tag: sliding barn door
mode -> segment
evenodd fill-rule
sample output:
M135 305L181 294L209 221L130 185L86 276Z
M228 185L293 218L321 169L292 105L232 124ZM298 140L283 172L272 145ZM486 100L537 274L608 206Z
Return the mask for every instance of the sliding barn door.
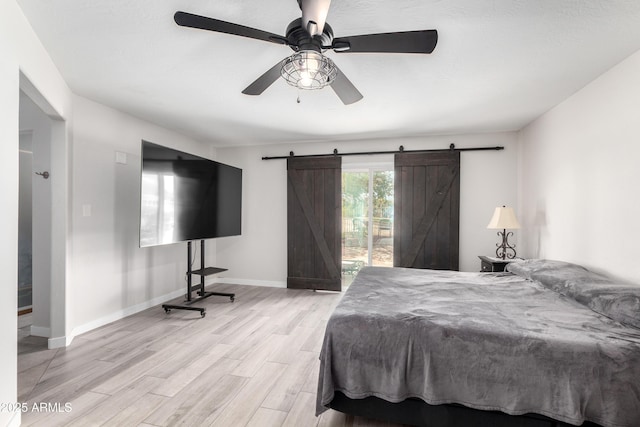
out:
M287 160L288 190L288 268L287 287L291 288L341 291L341 157L323 157L321 158L291 158Z
M394 214L394 266L402 267L459 270L459 225L460 161L459 152L452 152L442 153L404 153L395 155Z

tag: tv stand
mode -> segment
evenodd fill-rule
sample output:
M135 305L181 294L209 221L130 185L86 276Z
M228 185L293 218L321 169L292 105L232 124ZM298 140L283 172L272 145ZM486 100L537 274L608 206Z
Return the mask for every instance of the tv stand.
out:
M235 299L235 294L231 293L205 292L205 277L211 275L227 271L225 268L209 267L204 267L205 259L205 241L201 239L200 269L192 270L192 241L187 242L187 253L188 257L187 264L187 291L184 305L163 304L162 307L168 315L172 309L199 311L203 318L206 314L206 309L202 307L193 307L192 304L214 295L219 296L224 296L229 297L232 303ZM197 285L192 285L192 275L200 275L200 283ZM192 292L195 290L198 297L192 299Z

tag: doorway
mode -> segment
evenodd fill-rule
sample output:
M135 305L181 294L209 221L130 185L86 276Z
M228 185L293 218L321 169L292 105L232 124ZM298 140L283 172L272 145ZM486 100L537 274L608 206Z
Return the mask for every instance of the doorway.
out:
M393 165L386 167L365 167L342 169L342 267L343 285L348 285L359 270L364 266L393 266L393 224L394 202L394 176Z
M31 247L32 261L31 265L32 309L30 325L24 328L31 336L41 337L49 348L56 348L68 345L66 321L66 280L68 225L68 165L69 157L66 122L58 112L28 79L21 72L20 77L19 104L19 124L20 136L29 135L31 147L31 182L31 208L32 220Z
M19 272L18 295L25 294L28 285L29 311L24 306L18 313L30 319L28 331L30 335L51 338L51 288L52 226L51 222L52 210L52 180L36 173L51 173L51 155L52 121L32 99L21 91L19 109L20 145L19 214ZM19 324L26 326L24 319L20 319Z

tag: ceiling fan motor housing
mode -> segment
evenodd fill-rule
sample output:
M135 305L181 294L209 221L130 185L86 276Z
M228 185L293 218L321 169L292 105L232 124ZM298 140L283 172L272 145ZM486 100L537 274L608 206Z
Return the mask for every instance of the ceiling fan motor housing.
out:
M307 30L303 26L301 17L289 23L286 32L286 36L288 43L292 50L296 51L305 50L312 50L320 53L323 49L323 46L331 46L333 39L333 32L331 26L325 22L322 35L311 36Z

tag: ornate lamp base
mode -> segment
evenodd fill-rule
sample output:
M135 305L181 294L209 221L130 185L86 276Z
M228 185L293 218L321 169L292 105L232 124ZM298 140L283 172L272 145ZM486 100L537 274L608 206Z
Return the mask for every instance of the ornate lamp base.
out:
M508 242L508 237L514 234L511 232L506 233L506 228L501 232L497 232L497 235L502 238L502 242L495 245L497 246L496 253L496 257L503 259L511 259L515 258L516 254L515 245L511 246Z

